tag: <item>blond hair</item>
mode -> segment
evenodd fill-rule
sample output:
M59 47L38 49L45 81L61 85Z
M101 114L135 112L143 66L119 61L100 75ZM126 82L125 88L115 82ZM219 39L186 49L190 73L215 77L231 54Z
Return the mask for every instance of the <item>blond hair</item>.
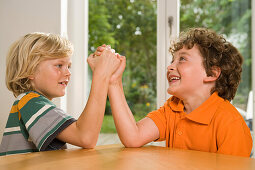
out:
M31 33L24 36L12 44L9 50L6 60L6 85L9 90L13 92L14 96L16 97L20 94L28 91L33 90L33 88L28 77L34 74L36 68L41 61L48 59L65 58L63 57L71 56L73 51L73 47L71 43L66 39L60 36L55 34L51 34L41 33L35 32L37 33Z

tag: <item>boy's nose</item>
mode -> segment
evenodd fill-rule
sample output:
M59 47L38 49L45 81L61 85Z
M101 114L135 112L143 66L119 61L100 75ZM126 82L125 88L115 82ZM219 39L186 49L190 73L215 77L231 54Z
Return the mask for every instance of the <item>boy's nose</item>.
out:
M72 75L71 74L71 71L68 67L65 71L65 75L68 76Z
M167 68L167 70L174 70L174 66L172 62Z

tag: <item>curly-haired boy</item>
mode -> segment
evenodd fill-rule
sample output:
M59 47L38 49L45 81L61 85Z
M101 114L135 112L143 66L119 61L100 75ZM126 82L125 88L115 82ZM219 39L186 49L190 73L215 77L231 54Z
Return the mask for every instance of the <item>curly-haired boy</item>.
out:
M237 110L230 102L234 97L241 78L242 66L243 58L236 48L222 36L217 34L213 31L205 28L192 28L185 32L181 33L179 38L171 46L170 51L173 55L172 63L167 67L167 78L169 85L167 92L173 96L167 100L165 104L157 110L151 112L143 119L138 122L136 122L129 108L124 95L121 78L125 67L125 62L122 62L120 66L114 75L115 79L110 82L108 93L117 131L122 142L127 147L139 147L152 141L159 141L166 140L166 147L178 148L242 156L250 156L252 148L252 139L250 131L241 115ZM101 46L96 52L104 51Z

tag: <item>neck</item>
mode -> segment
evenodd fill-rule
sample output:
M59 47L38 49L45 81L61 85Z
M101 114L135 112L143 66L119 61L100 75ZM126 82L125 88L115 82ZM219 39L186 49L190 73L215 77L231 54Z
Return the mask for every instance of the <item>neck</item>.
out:
M186 97L188 98L182 99L182 100L184 104L184 111L189 114L190 113L201 105L203 104L201 103L203 103L212 95L209 93L204 93L202 94L193 95L190 97Z

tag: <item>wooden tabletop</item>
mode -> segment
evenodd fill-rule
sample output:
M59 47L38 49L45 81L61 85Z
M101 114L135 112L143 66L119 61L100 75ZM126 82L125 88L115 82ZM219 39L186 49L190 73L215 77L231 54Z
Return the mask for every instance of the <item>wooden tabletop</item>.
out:
M99 170L103 169L120 170L141 170L143 169L148 170L152 169L157 170L169 169L173 170L177 169L179 170L186 169L191 170L196 169L200 169L204 170L209 169L236 170L234 169L242 170L251 169L255 170L255 159L235 156L226 155L204 152L174 149L156 146L146 146L139 148L125 148L121 144L109 145L98 146L94 149L71 149L55 151L40 152L5 156L0 156L0 170L21 170L25 169L38 170L42 169L49 170L82 169Z

